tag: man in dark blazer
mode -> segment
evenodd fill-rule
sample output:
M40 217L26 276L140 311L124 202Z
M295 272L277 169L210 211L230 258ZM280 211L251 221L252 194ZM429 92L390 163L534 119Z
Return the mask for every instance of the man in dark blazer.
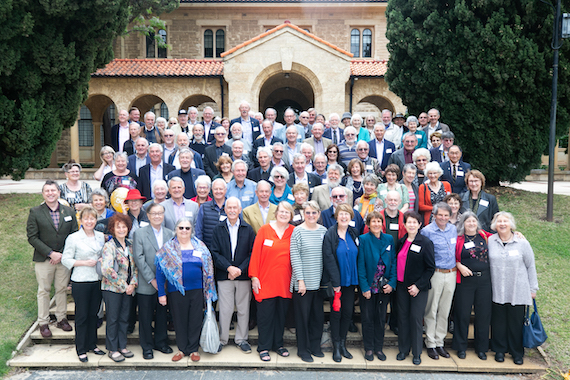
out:
M294 155L293 164L293 173L290 174L287 183L291 188L298 182L305 182L309 187L311 197L315 187L321 185L322 183L321 179L317 175L305 172L306 164L306 158L302 153L298 153Z
M386 168L391 156L396 150L395 144L388 140L384 139L385 127L383 123L377 123L374 127L374 132L375 138L368 142L369 146L369 156L377 159L383 172Z
M148 154L148 141L143 137L137 139L135 146L136 153L128 156L127 169L132 173L138 176L138 173L141 167L150 163L150 158Z
M151 171L155 171L161 176L154 178L154 180L161 179L166 180L168 174L176 169L174 166L163 162L162 159L163 153L161 144L153 143L149 148L150 163L142 167L139 172L139 180L137 184L137 187L143 196L148 199L154 198L152 192L153 179L152 178Z
M129 115L127 110L120 110L118 114L119 123L112 126L111 129L111 145L116 152L123 151L123 147L120 143L120 133L124 134L124 139L121 144L123 144L131 138L129 131Z
M331 143L338 145L340 143L344 140L344 133L343 129L339 127L340 121L340 116L336 113L332 113L329 117L329 122L331 126L330 128L326 128L323 134L323 137L331 140Z
M211 247L211 251L215 267L215 275L218 287L218 299L220 331L220 344L219 351L228 343L230 325L234 309L237 309L237 323L234 341L243 353L251 353L251 348L248 342L250 299L251 301L251 281L248 276L248 268L255 237L255 233L252 227L244 221L240 216L242 210L240 200L235 197L229 197L226 201L224 208L228 219L221 222L214 228L212 233L213 237Z
M169 354L173 351L168 344L167 327L167 307L159 304L158 300L155 259L156 253L166 242L174 236L174 232L162 226L164 218L164 206L152 203L147 210L150 225L135 230L133 242L133 256L138 269L139 283L137 288L139 327L139 339L143 352L143 359L153 359L153 348L165 354Z
M272 152L270 148L264 146L257 149L257 159L260 166L250 169L247 174L247 178L257 183L261 180L265 180L268 181L270 177L271 171L273 169L272 158Z
M199 154L194 155L190 148L181 148L179 152L179 160L181 167L181 169L174 170L167 175L167 179L174 177L179 177L183 179L185 186L184 198L189 199L194 198L197 194L196 195L195 183L197 179L200 175L205 175L204 170L191 168L191 164L193 157L199 156Z
M440 164L443 172L441 180L448 181L451 185L453 193L461 194L467 191L467 186L465 180L465 174L471 169L471 165L461 160L462 152L459 146L453 145L448 152L450 160Z
M438 148L430 148L431 162L435 161L441 163L449 160L448 152L451 146L454 145L454 136L453 132L447 131L448 132L443 132L441 137L442 143Z
M249 112L251 108L250 104L246 101L242 101L239 107L240 117L230 120L230 126L237 122L242 124L242 132L243 136L242 138L247 140L251 145L256 140L261 133L259 121L249 116Z
M351 204L347 202L348 198L348 194L349 190L341 186L339 186L332 189L330 197L331 199L331 207L322 211L319 222L321 224L328 229L337 223L336 219L334 217L335 208L340 204L344 203ZM349 225L356 229L359 234L362 234L365 226L363 219L359 212L355 212L353 219L349 223Z
M206 173L211 179L218 174L218 170L216 167L216 162L220 156L225 155L231 157L232 153L231 148L225 144L226 131L224 127L220 126L215 129L215 143L209 146L205 149L204 158L204 169Z
M42 187L42 194L44 201L41 205L30 209L27 225L27 239L34 249L33 260L35 264L35 272L38 285L37 299L38 305L38 324L42 337L49 338L52 334L48 326L49 322L50 295L52 284L55 288L55 294L57 327L67 331L73 331L67 320L67 287L69 283L70 271L60 262L66 238L71 234L79 230L74 210L59 203L60 189L55 181L47 180Z
M215 139L214 133L217 127L222 125L213 121L214 113L213 109L209 106L204 108L203 113L203 119L200 123L204 128L204 140L209 144L213 143Z
M254 167L258 167L259 163L257 159L257 152L260 147L265 146L271 146L278 142L284 143L282 140L274 136L273 131L273 124L267 119L262 122L263 135L259 135L253 143L251 152L250 153L250 162L253 162Z

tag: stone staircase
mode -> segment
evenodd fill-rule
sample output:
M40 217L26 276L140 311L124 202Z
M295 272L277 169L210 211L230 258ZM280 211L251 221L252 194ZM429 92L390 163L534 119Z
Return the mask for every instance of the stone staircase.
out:
M7 363L13 367L40 368L91 368L96 367L112 369L123 368L149 368L153 367L170 368L196 368L225 369L248 368L292 370L349 370L436 372L499 373L541 373L547 369L547 365L537 350L528 350L524 365L516 366L508 354L504 363L495 363L492 352L488 352L488 359L484 361L479 360L471 347L468 351L466 359L458 359L455 351L449 350L452 358L435 360L430 359L424 351L421 365L414 366L410 355L403 361L397 361L397 336L390 330L386 330L384 353L388 356L386 361L375 360L370 362L364 359L364 351L362 346L361 325L357 322L359 333L348 333L347 344L354 358L350 360L343 358L342 362L335 363L330 352L325 352L325 358L315 358L314 363L304 363L296 354L295 335L286 329L284 337L285 345L291 353L290 357L284 358L271 351L271 362L262 362L256 352L258 333L257 327L249 332L249 339L253 352L245 355L232 342L235 332L230 330L230 342L221 353L214 355L201 352L201 360L193 363L188 357L176 363L171 361L173 354L166 355L154 350L154 360L143 360L142 350L138 342L138 324L133 333L128 336L128 347L136 356L121 363L116 363L107 356L88 354L89 362L80 363L75 352L74 339L74 331L66 332L55 327L55 323L50 326L53 336L48 339L42 338L36 323L31 327L18 347L18 353ZM98 331L99 347L105 350L105 321ZM74 328L74 304L72 300L68 304L68 318ZM169 342L174 351L177 351L174 332L169 332ZM452 335L448 334L446 338L446 347L450 347ZM473 327L471 325L468 339L473 340ZM359 322L359 309L357 305L355 319ZM325 302L325 312L329 313L329 305Z

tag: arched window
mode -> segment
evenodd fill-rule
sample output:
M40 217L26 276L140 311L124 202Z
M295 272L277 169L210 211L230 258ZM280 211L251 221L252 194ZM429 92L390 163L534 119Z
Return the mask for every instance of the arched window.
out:
M91 113L88 107L82 105L80 109L80 118L78 124L79 146L84 147L92 147L94 144L93 126Z
M221 57L221 55L225 50L225 34L224 30L220 29L219 28L216 32L216 56L217 58Z
M372 33L370 29L364 29L362 33L362 57L372 57Z
M168 49L159 47L158 50L158 58L167 58L167 50ZM162 29L158 32L162 40L165 45L167 42L167 35L166 30Z
M158 47L157 41L155 39L155 35L152 31L146 38L146 58L167 58L167 49L162 47ZM158 31L158 33L163 42L167 44L167 34L166 30L162 29Z
M355 58L360 56L360 31L357 29L352 29L351 34L351 52Z
M207 58L213 58L214 46L213 48L214 43L213 38L213 34L212 30L208 29L204 31L204 57Z
M169 118L169 113L167 105L163 101L160 106L160 116L166 119L167 121Z

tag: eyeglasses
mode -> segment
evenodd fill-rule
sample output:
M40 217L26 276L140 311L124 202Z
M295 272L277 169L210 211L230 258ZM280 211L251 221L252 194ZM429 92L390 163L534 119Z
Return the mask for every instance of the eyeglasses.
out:
M191 230L191 227L189 226L178 226L178 228L180 231L187 230L187 231Z
M285 151L281 150L274 150L273 153L282 153Z
M276 175L275 174L274 179L285 179L285 177L281 175Z
M346 195L332 195L331 197L334 199L342 199L346 197Z
M319 213L316 211L305 211L304 214L307 215L316 215Z
M174 135L172 134L164 134L164 137L174 137Z
M427 162L427 159L423 158L420 158L416 159L416 162Z
M216 133L216 135L221 136L225 136L225 133Z
M148 215L155 216L159 216L164 215L164 212L150 212L152 213L148 213Z
M360 151L367 151L370 149L366 148L360 148L356 150Z
M303 119L308 118L310 117L307 116L300 116L300 118L305 118Z

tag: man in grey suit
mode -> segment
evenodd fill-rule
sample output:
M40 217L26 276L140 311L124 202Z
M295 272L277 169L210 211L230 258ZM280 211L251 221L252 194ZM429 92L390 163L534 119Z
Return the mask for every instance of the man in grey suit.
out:
M167 307L158 303L155 259L156 253L166 242L174 236L173 231L162 226L166 209L160 204L153 203L148 207L147 212L150 224L135 231L133 242L133 256L139 272L139 284L137 289L139 325L139 338L143 353L143 359L153 359L153 348L165 354L169 354L173 352L172 348L168 345L167 326ZM154 340L153 337L153 319L154 321Z
M30 209L27 225L27 233L28 241L34 249L33 261L35 262L35 271L38 284L37 300L38 304L38 324L42 337L47 338L52 336L49 326L49 313L50 293L53 282L55 289L55 294L57 326L65 331L73 331L66 318L67 308L67 286L69 282L70 271L60 263L66 238L79 229L74 210L59 203L60 189L55 181L47 180L42 188L42 194L44 201L41 205Z
M417 136L413 133L409 132L404 135L404 139L403 148L399 149L391 155L387 165L394 164L398 165L401 172L405 163L413 163L412 156L415 150L417 143Z
M168 181L171 198L161 203L165 209L164 221L163 225L170 230L174 230L175 225L180 218L185 217L189 218L194 227L198 213L199 207L197 203L188 199L184 198L185 184L183 180L179 177L173 177Z

